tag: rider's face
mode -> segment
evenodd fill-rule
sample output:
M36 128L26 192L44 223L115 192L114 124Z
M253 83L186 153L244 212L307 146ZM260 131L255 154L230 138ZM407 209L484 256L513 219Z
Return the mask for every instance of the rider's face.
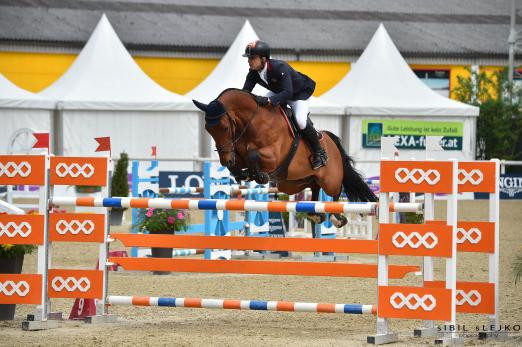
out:
M259 56L255 55L257 56L254 56L248 57L248 63L251 70L260 71L263 69L264 65L264 59L263 59Z

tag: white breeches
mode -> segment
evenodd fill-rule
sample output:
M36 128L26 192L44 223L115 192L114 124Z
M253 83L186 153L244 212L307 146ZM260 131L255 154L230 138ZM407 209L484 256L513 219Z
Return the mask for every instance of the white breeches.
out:
M307 100L288 100L287 102L288 104L292 109L295 115L299 129L303 130L306 126L307 116L309 112L309 101ZM266 94L266 97L270 97L276 94L270 91Z

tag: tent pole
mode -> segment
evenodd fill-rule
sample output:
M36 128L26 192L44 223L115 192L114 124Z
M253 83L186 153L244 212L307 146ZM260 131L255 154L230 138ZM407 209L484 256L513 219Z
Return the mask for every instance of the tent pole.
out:
M51 153L58 155L63 155L63 103L57 103L55 108L52 113L51 132L50 136L51 138Z
M210 151L211 143L210 136L205 129L205 121L204 117L199 114L198 113L199 125L199 157L204 158L210 158L211 156L211 149ZM202 163L197 161L196 165L199 166L197 169L202 171Z

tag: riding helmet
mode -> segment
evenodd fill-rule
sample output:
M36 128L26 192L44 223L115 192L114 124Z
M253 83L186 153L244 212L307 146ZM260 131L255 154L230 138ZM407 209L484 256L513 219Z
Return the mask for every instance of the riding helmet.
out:
M270 56L270 48L266 42L260 40L256 40L251 42L247 45L245 49L245 54L244 52L243 57L250 57L258 55L258 56L263 57L269 58Z

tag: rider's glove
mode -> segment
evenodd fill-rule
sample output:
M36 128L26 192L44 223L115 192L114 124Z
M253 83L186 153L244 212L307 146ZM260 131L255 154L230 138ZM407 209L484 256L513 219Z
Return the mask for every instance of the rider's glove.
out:
M268 105L269 103L269 98L262 96L256 96L255 98L258 105L263 106Z

